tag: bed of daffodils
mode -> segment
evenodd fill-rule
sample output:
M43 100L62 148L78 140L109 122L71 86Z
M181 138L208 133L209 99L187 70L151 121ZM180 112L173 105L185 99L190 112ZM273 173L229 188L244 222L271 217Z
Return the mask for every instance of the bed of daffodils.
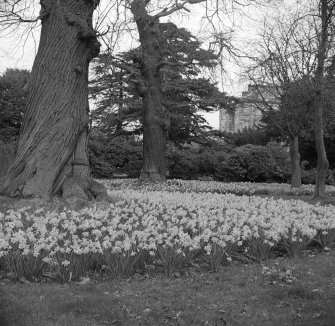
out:
M296 196L313 195L314 189L314 185L303 185L299 188L291 188L290 184L268 183L234 182L228 183L214 181L184 180L172 179L174 180L169 180L165 183L150 184L145 187L147 190L166 191L175 192L173 191L184 192L201 192L222 193L220 194L230 193L238 195L289 195ZM135 179L112 179L106 180L99 180L109 187L121 189L134 188L138 187L138 181ZM326 185L326 192L331 195L335 195L335 186Z
M245 195L225 194L208 191L197 182L180 181L162 186L152 186L136 187L130 181L104 182L110 185L109 193L114 198L113 203L102 203L77 211L66 209L49 212L42 208L35 210L29 207L0 213L0 270L17 278L39 280L48 277L65 282L95 273L105 273L112 277L128 277L137 271L144 271L147 265L163 271L168 275L201 261L214 271L230 261L242 257L255 260L267 259L280 251L296 257L312 242L317 243L322 248L333 245L335 237L335 206L312 205L298 200L286 200Z

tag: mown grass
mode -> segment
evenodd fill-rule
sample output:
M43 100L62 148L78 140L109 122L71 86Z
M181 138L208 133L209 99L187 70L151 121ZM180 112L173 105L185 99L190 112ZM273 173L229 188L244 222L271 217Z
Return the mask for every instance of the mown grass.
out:
M204 270L191 269L188 273L179 277L167 278L161 274L137 275L131 279L122 281L108 280L81 285L74 283L63 285L55 283L28 284L14 283L7 280L0 280L0 326L51 326L60 325L64 326L143 325L153 326L164 325L206 325L291 326L335 326L335 250L294 259L280 258L260 264L247 264L235 263L223 268L218 273L210 273ZM276 273L264 274L264 266L277 271L290 271L294 280L290 283L278 278Z

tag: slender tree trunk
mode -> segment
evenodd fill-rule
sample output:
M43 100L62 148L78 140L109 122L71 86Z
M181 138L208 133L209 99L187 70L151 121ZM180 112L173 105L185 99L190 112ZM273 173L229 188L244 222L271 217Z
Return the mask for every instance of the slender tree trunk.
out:
M115 131L116 134L119 135L122 133L123 127L123 117L124 111L123 113L124 107L123 103L124 99L123 84L123 83L121 80L120 86L119 99L117 117L117 121Z
M322 114L323 108L321 94L317 95L315 111L315 137L317 156L317 167L316 182L314 192L314 198L325 197L325 190L326 178L328 170L329 165L326 152L324 143L323 122L323 118Z
M301 170L300 159L299 144L299 140L298 136L293 136L295 137L290 137L289 149L291 166L291 187L293 188L297 188L301 187Z
M327 0L321 0L321 15L322 27L319 39L318 53L316 74L315 78L317 91L314 104L315 122L315 128L314 126L317 157L317 173L314 194L314 198L317 198L325 196L325 188L326 176L329 164L327 158L324 142L323 125L323 100L324 78L324 67L328 41L328 15Z
M2 191L8 195L36 196L41 197L50 196L56 192L63 192L69 195L74 188L82 188L82 197L87 198L86 189L88 187L89 167L87 152L87 143L89 116L88 89L88 67L91 60L99 54L100 45L92 26L92 16L98 1L90 0L41 0L42 28L38 52L33 65L31 76L28 86L28 100L23 124L21 128L17 154L14 162L10 169ZM75 185L68 180L83 179Z
M134 0L131 7L138 29L142 51L141 74L145 86L140 94L143 102L143 166L141 174L141 179L145 181L162 181L166 180L166 160L165 156L166 150L166 138L168 126L168 121L164 105L162 104L161 83L159 69L160 56L159 39L160 34L159 27L159 20L149 15L146 10L146 0Z

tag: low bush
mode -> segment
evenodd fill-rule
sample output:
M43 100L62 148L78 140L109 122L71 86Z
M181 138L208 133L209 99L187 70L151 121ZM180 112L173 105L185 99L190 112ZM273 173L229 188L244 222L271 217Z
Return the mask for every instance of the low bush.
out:
M199 173L202 178L214 178L217 172L218 168L224 161L227 156L227 152L224 150L216 148L213 149L211 148L207 149L204 149L201 151L199 153L198 163L199 167Z
M91 152L89 156L91 171L93 177L96 178L112 178L115 171L114 167L109 163L99 157L95 155Z
M216 179L227 181L237 181L266 182L277 181L286 182L287 174L284 169L283 164L283 158L281 153L277 156L274 155L274 148L270 146L268 147L248 144L234 149L221 166L216 176Z
M316 180L316 172L317 174L316 168L308 170L302 169L302 183L305 184L315 184ZM335 184L334 179L334 172L330 170L329 170L327 175L326 182L327 185L333 185Z
M268 143L270 139L268 135L262 131L256 128L245 128L242 130L237 131L239 132L228 133L224 132L224 140L235 147L239 147L250 144L264 146Z
M98 133L93 133L89 143L90 162L93 176L97 178L108 178L113 177L114 174L126 174L128 177L135 178L139 177L143 163L142 142L136 141L130 137L129 138L120 136L109 139Z
M169 177L175 179L180 179L189 180L201 178L213 178L217 172L217 168L221 165L226 155L226 151L209 147L187 147L179 148L174 146L170 146L167 152L167 158L169 173Z
M187 148L179 148L172 146L168 149L167 158L169 173L169 178L188 179L192 179L197 178L199 173L198 158L197 151L191 147Z
M273 172L273 181L280 182L285 182L289 180L290 178L290 161L288 149L277 142L269 142L266 146L266 147L269 151L271 155L274 159L276 164L275 165L275 169Z
M212 178L219 181L286 182L289 178L289 164L287 151L279 144L273 142L266 146L250 145L246 145L233 149L228 156L226 148L221 146L204 146L200 145L177 147L169 143L166 156L167 162L168 177L174 179L183 179L187 180L208 178ZM92 134L90 142L90 160L93 176L97 178L111 178L115 174L125 174L131 178L136 178L140 176L143 162L142 146L142 142L136 141L132 138L122 137L117 137L108 139L102 135Z

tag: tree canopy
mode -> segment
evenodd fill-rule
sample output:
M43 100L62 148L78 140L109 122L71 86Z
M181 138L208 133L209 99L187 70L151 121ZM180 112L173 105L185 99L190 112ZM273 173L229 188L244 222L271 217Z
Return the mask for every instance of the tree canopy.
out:
M232 98L219 90L214 82L204 76L218 65L217 56L214 52L203 48L201 42L187 30L170 23L160 23L161 36L159 42L162 55L160 60L170 62L161 68L161 81L162 101L167 111L169 122L168 138L177 145L193 142L201 142L205 136L205 131L210 128L200 112L210 112L230 105ZM141 78L139 68L142 54L139 47L115 57L110 53L104 53L95 60L94 69L95 76L90 89L91 97L96 100L96 107L92 113L92 121L103 131L113 135L128 134L142 134L142 105L137 86Z

